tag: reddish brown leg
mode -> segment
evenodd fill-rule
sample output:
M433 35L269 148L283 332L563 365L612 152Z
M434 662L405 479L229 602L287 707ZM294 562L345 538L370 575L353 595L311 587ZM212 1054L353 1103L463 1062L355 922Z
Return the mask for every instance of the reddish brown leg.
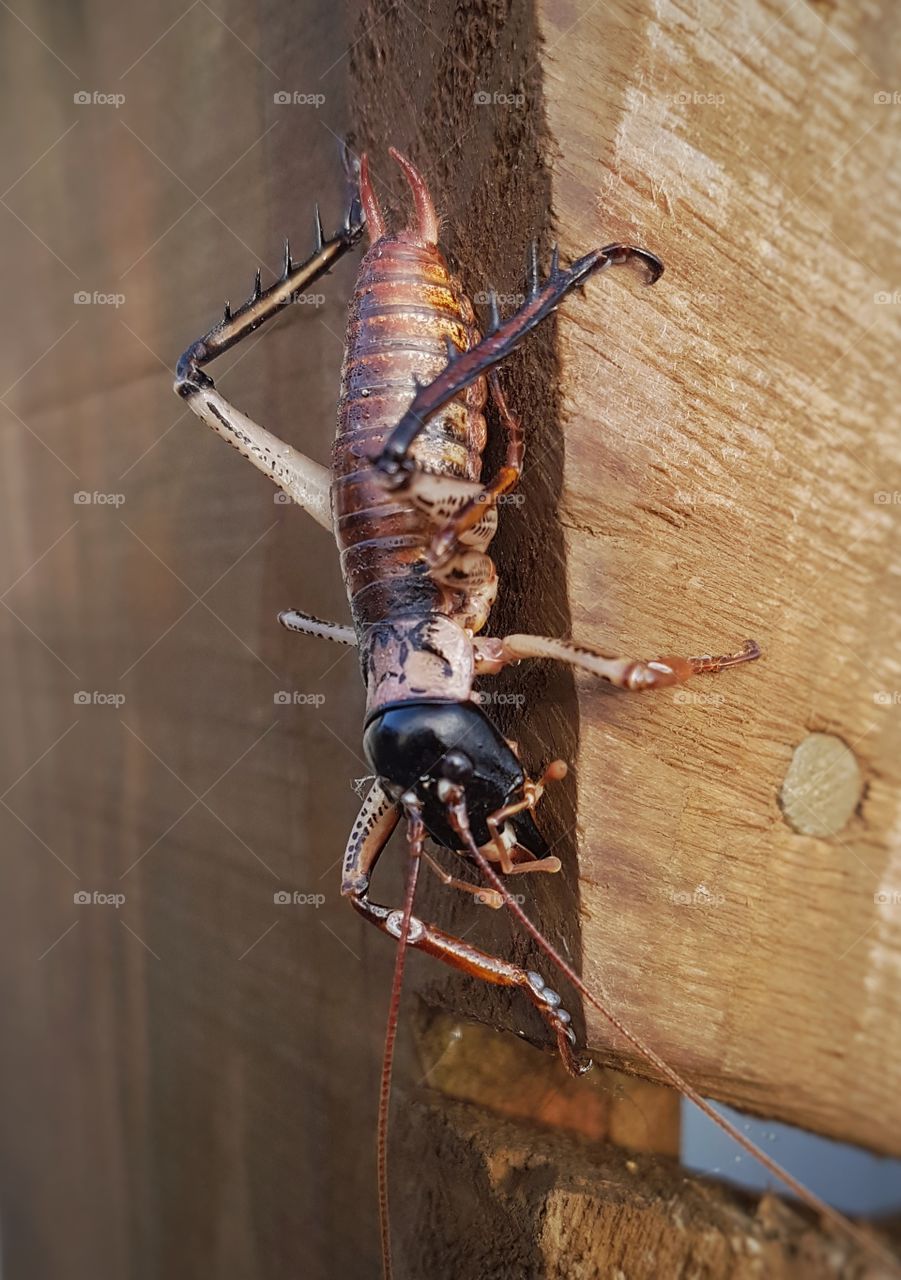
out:
M433 539L427 553L427 563L433 568L443 564L455 554L464 535L478 525L488 510L496 505L498 499L514 488L521 477L525 446L521 422L511 411L504 396L496 371L492 370L488 376L490 391L505 430L507 441L505 460L494 480L458 510Z
M426 851L422 850L421 858L446 887L454 888L472 895L476 901L495 909L503 907L503 898L493 890L484 888L481 884L463 880L453 876L444 870L440 863Z
M558 660L602 678L618 687L632 691L660 688L680 683L697 674L712 673L759 658L761 653L759 646L749 639L738 653L713 657L709 655L687 658L669 655L653 660L643 660L609 657L592 647L557 638L515 634L503 638L481 637L474 640L477 674L496 674L506 666L526 658L540 658Z
M496 854L495 859L487 849L482 850L490 860L499 862L503 874L507 875L535 870L557 872L561 869L560 860L554 856L523 863L515 863L504 830L507 820L521 812L535 808L543 793L548 782L562 780L568 772L566 762L556 759L547 768L539 780L526 779L523 784L523 799L500 809L486 819Z
M566 1067L574 1075L582 1074L588 1067L574 1053L575 1036L571 1026L571 1017L561 1006L560 996L548 987L539 973L526 970L482 951L459 938L413 916L410 921L406 944L431 955L456 969L495 985L522 989L544 1018L554 1035ZM399 939L402 933L403 911L386 907L371 900L367 891L373 870L397 820L399 809L389 801L376 782L356 823L345 856L341 889L361 915L393 938Z

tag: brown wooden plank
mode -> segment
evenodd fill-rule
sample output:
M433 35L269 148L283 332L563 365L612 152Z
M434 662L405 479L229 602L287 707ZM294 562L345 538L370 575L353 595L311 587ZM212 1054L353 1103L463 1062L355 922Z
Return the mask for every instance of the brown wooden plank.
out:
M755 1201L720 1186L689 1177L666 1158L587 1146L569 1135L514 1124L473 1106L437 1100L427 1094L407 1104L398 1127L412 1158L436 1168L435 1181L420 1180L411 1190L409 1210L397 1227L411 1275L448 1275L496 1280L512 1276L599 1280L615 1277L643 1280L675 1275L744 1278L764 1276L787 1280L853 1279L883 1274L864 1250L837 1237L825 1236L802 1215L770 1195Z
M504 374L515 405L526 416L530 454L520 508L505 511L497 547L503 594L491 628L570 633L627 656L731 650L753 634L766 650L762 663L674 693L632 698L562 674L520 667L503 687L525 697L515 716L498 712L535 766L556 753L577 763L574 777L542 811L557 852L578 860L579 884L529 884L534 914L583 961L585 975L637 1032L712 1095L886 1151L897 1151L898 1047L897 760L896 586L895 307L883 304L897 271L898 131L892 104L880 102L897 21L887 7L866 16L802 6L786 17L778 6L592 5L587 3L528 6L511 5L465 22L450 4L429 8L426 66L408 64L409 18L386 3L367 5L353 57L356 117L389 188L383 140L410 148L440 196L445 238L471 289L521 290L521 252L531 235L558 231L566 257L615 239L637 240L662 254L668 271L653 291L623 277L598 279L559 312L557 383L548 332L512 361ZM833 736L822 759L815 750L797 806L830 834L809 836L787 826L779 796L796 747L817 731ZM480 1016L518 1027L535 1025L489 993L457 996ZM503 927L456 903L455 920L508 949ZM588 1040L613 1063L624 1056L592 1013ZM837 739L854 753L849 778L830 756Z
M16 380L3 410L3 591L14 582L0 626L5 683L2 788L13 814L3 809L2 964L4 1032L1 1179L4 1270L37 1279L377 1275L373 1146L376 1083L392 950L366 931L337 895L337 864L354 814L361 693L354 657L280 630L275 614L290 605L346 617L337 559L328 537L300 512L273 502L272 488L195 421L171 393L171 369L181 349L249 290L257 260L275 268L288 232L299 257L312 245L314 200L328 225L341 218L342 178L334 136L346 127L344 12L308 5L118 6L94 0L74 13L46 3L19 8L23 21L79 75L77 80L8 12L1 12L3 173L10 213L0 208L6 332L0 347L0 392ZM349 262L324 283L324 305L294 309L268 334L222 361L221 386L237 403L324 460L332 437L346 297L355 268ZM325 894L321 908L276 906L277 889ZM125 92L122 107L74 104L74 91ZM125 892L122 908L73 903L79 891ZM125 294L124 306L73 304L77 289ZM322 107L275 105L278 90L326 94ZM124 706L74 704L77 689L125 694ZM124 494L123 506L74 504L76 490ZM325 696L323 705L274 705L278 689Z
M669 273L651 294L621 279L593 282L504 372L513 402L527 418L531 453L520 507L508 506L496 550L505 590L492 625L583 636L639 652L728 643L753 631L767 648L764 664L699 687L696 702L615 697L535 665L498 684L525 702L494 705L533 765L559 753L579 766L542 812L569 870L557 882L529 883L530 911L646 1037L712 1093L890 1150L897 1094L896 715L892 546L896 492L889 343L896 310L874 298L893 286L897 131L891 105L871 102L889 74L892 15L764 6L657 10L647 5L365 5L355 17L275 4L129 10L94 0L76 12L35 3L24 25L3 12L4 279L10 304L0 353L5 499L3 650L6 696L2 997L6 1015L0 1172L5 1260L12 1274L83 1277L377 1275L373 1143L376 1074L391 951L337 900L335 865L355 810L361 697L353 657L277 631L274 614L288 604L346 616L331 542L180 411L167 371L184 345L249 286L257 257L274 269L286 230L302 252L313 198L334 218L342 196L333 133L370 146L382 196L398 210L403 187L385 158L388 141L409 149L432 183L444 215L444 238L472 292L520 293L525 243L558 229L567 253L628 233L666 257ZM507 1234L472 1216L466 1159L441 1165L445 1147L411 1109L395 1134L398 1255L410 1273L454 1238L498 1246L498 1275L514 1256L570 1267L645 1248L728 1275L730 1208L680 1244L670 1209L638 1217L574 1207L565 1181L580 1165L569 1144ZM323 459L330 440L351 264L326 281L324 306L283 317L221 382L238 404ZM785 827L777 799L795 744L820 729L849 741L866 787L863 804L837 838L802 836ZM544 1029L522 1004L456 983L413 957L411 986L540 1040ZM531 955L501 920L426 883L422 908L508 954ZM478 1156L515 1181L533 1139L519 1107L516 1128L489 1134ZM320 909L275 907L274 886L327 896ZM279 688L325 694L321 707L274 704ZM74 304L79 289L126 295L122 307ZM77 689L126 695L123 707L73 702ZM122 907L75 904L75 891L119 892ZM119 92L124 105L74 104L74 92ZM319 107L275 104L275 91L326 97ZM73 503L79 491L125 495L124 505ZM593 1048L623 1062L591 1021Z
M897 898L899 744L896 662L901 610L893 566L897 550L897 308L880 303L900 267L895 230L901 199L898 122L892 107L873 100L889 71L884 50L897 35L897 17L888 5L875 14L762 4L725 11L702 6L684 23L674 8L542 9L548 122L554 138L554 201L566 251L606 238L639 237L668 260L668 274L652 293L597 287L560 315L566 466L563 518L575 633L624 653L725 652L753 635L765 649L762 663L653 700L617 698L578 681L581 734L578 780L585 972L641 1034L716 1096L885 1151L898 1151L901 912ZM792 828L780 809L780 794L795 748L819 732L850 747L850 772L816 739L804 770L814 790L801 797ZM591 1038L610 1043L592 1016Z

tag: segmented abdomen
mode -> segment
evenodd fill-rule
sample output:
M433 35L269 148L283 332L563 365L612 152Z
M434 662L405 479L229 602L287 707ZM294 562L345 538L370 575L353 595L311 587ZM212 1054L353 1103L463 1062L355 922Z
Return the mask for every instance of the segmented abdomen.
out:
M337 428L332 461L332 505L341 562L355 623L359 629L391 617L466 612L460 593L438 583L428 574L424 556L435 527L405 492L386 489L369 461L378 453L416 394L416 383L430 383L447 365L447 339L462 351L479 341L472 309L439 250L385 237L375 243L363 260L349 314ZM410 451L414 464L444 476L477 482L486 438L484 379L480 379L430 420Z

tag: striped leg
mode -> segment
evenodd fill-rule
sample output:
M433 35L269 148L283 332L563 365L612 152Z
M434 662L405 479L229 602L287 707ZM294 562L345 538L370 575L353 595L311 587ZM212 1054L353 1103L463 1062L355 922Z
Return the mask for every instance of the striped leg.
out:
M548 637L515 634L505 637L479 637L474 640L477 674L489 675L496 674L508 665L527 658L550 659L563 662L606 680L620 688L635 691L659 688L681 683L693 675L716 672L760 657L760 647L752 640L748 640L740 651L730 655L691 657L666 656L649 661L611 657L591 647L568 640Z
M322 620L298 610L287 610L278 615L279 622L288 630L330 640L343 645L354 646L358 643L353 626Z
M285 443L230 404L217 389L203 367L243 339L291 303L308 286L325 273L358 241L363 229L359 205L354 200L341 231L325 242L317 209L316 220L316 246L313 255L303 264L292 263L288 241L285 246L284 270L280 278L264 291L258 269L252 296L234 313L227 303L222 321L187 349L178 363L174 388L196 414L328 530L332 530L329 496L329 474L327 469Z
M488 524L488 513L493 514L495 526L497 500L514 488L520 479L525 449L521 422L512 412L506 402L496 371L492 370L488 375L490 391L505 430L507 441L505 460L494 480L465 501L434 537L427 554L427 562L434 569L443 566L467 540L467 535L477 532Z
M570 1016L561 1006L560 998L537 972L526 970L485 952L415 916L410 919L407 945L427 953L456 969L495 985L518 988L524 992L546 1021L554 1035L566 1068L574 1075L582 1074L587 1068L573 1050L575 1039ZM361 915L396 940L401 936L403 912L372 901L368 895L370 881L377 862L399 820L401 809L386 796L380 784L375 782L356 821L344 856L342 880L342 892Z

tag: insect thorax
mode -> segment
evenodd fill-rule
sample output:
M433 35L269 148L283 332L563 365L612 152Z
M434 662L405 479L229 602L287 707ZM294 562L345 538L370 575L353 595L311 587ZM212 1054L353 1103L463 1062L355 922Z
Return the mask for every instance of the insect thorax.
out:
M463 702L471 700L474 675L473 641L462 628L449 618L439 613L424 617L403 617L376 623L363 630L360 637L361 663L367 690L367 719L388 705L433 699Z

